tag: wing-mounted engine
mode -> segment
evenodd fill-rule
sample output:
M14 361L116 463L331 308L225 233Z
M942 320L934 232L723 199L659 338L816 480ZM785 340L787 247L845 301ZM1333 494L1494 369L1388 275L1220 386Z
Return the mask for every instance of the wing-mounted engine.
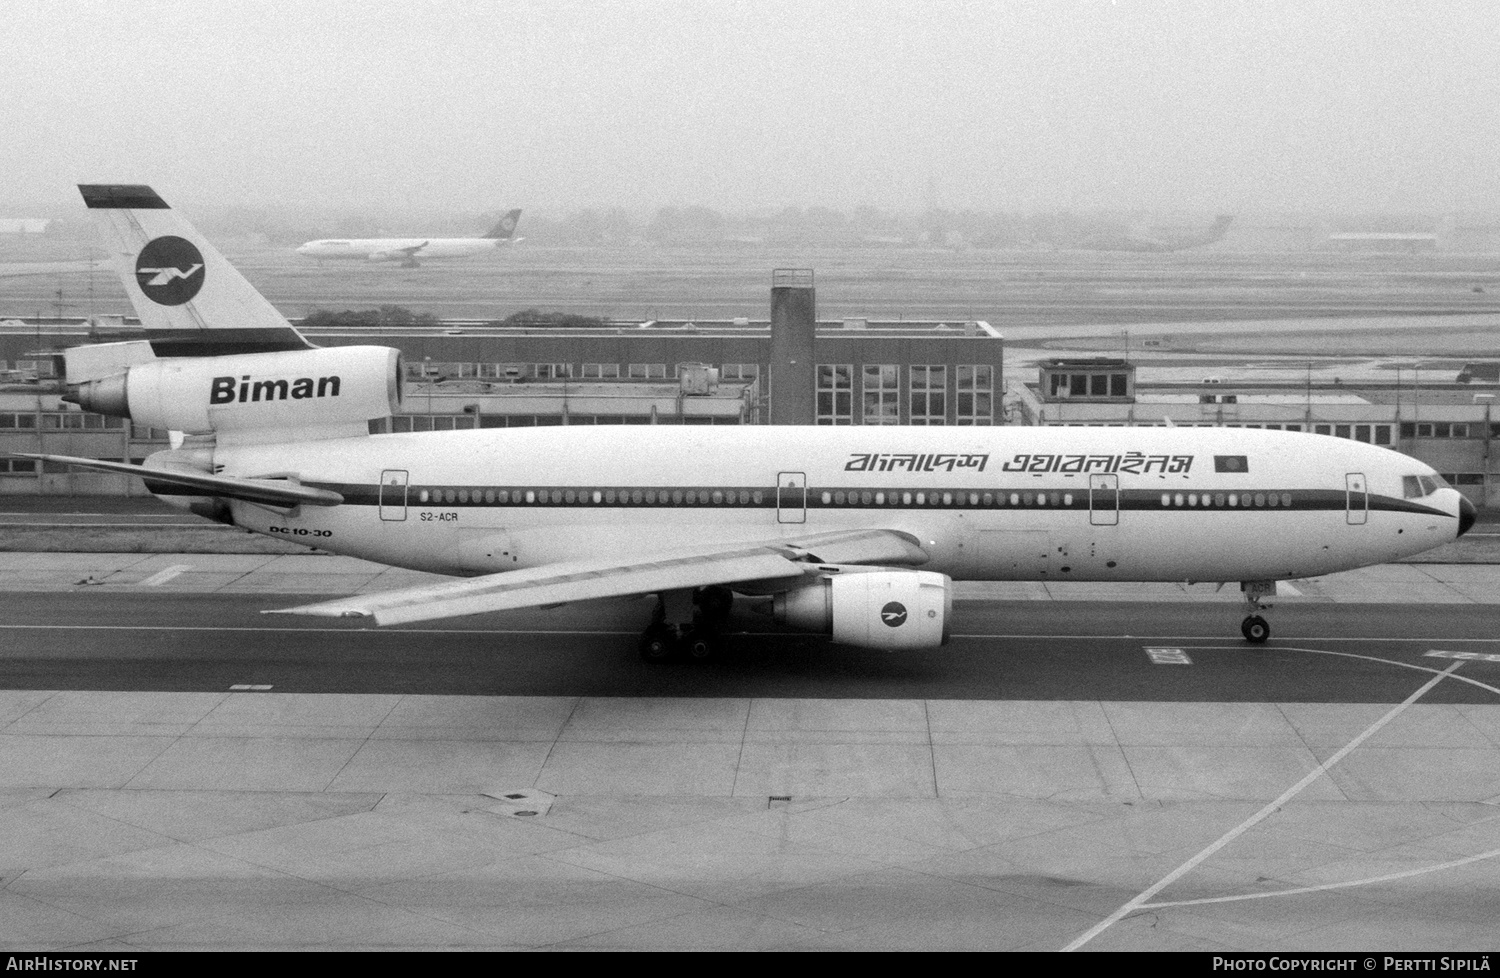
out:
M399 406L401 391L400 351L386 347L358 346L228 356L155 359L129 367L126 371L73 385L65 399L96 413L129 418L136 424L195 434L216 433L221 444L228 440L256 440L290 434L298 440L364 435L371 419L390 417Z
M834 642L866 648L891 650L928 648L946 644L952 605L951 579L941 573L913 570L887 570L845 567L819 577L813 584L778 593L774 596L773 611L775 621L805 630L830 634Z

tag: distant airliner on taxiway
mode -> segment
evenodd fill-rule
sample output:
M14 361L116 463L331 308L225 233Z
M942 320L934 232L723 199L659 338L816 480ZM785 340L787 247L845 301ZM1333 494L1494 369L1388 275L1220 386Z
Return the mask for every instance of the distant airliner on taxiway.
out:
M403 267L417 267L419 258L423 260L468 257L523 240L514 235L521 213L521 209L511 209L486 236L477 238L436 238L322 239L308 242L296 249L298 254L319 259L346 259L400 262Z
M1122 231L1094 235L1076 246L1086 250L1140 252L1170 252L1212 244L1222 239L1233 220L1233 215L1219 215L1210 228L1201 233L1162 234L1148 231L1141 233Z

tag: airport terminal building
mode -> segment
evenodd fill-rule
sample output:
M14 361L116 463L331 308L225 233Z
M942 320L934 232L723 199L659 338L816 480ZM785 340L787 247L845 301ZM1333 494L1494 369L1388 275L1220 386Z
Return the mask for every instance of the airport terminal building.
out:
M818 321L811 271L787 268L773 273L770 320L620 322L588 327L503 326L472 322L447 322L438 328L382 327L305 330L310 342L327 347L370 344L397 347L404 355L405 387L401 413L371 430L411 431L577 424L667 424L992 425L1002 422L1003 339L985 322L881 321L858 319ZM167 446L169 433L78 410L62 401L60 351L71 346L142 337L130 324L55 320L0 325L0 450L138 461ZM135 479L6 457L0 460L0 493L130 493L143 491Z
M1248 381L1233 377L1210 376L1198 382L1139 382L1135 364L1114 358L1063 358L1041 362L1035 380L1010 385L1015 422L1033 425L1177 426L1262 428L1345 438L1388 447L1428 463L1478 506L1500 506L1500 468L1491 447L1500 437L1500 418L1494 413L1495 383L1481 381L1479 365L1443 379L1407 377L1405 381L1348 383Z

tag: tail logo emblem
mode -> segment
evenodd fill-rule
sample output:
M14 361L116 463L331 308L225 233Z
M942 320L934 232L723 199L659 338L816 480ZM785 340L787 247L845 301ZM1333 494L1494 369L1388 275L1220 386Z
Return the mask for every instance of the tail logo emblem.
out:
M906 622L908 613L904 605L898 602L893 601L888 603L882 608L880 613L882 622L890 627L895 628L900 626Z
M151 240L138 254L135 272L139 286L146 297L157 304L168 306L180 305L194 298L202 288L205 277L203 254L189 241L177 236L164 236Z

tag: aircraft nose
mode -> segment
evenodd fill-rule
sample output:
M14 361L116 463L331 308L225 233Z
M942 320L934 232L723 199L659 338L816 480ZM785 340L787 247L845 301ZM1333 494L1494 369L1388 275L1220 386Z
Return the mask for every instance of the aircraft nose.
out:
M1466 497L1461 495L1459 503L1459 523L1457 536L1461 537L1471 529L1477 518L1477 507Z

